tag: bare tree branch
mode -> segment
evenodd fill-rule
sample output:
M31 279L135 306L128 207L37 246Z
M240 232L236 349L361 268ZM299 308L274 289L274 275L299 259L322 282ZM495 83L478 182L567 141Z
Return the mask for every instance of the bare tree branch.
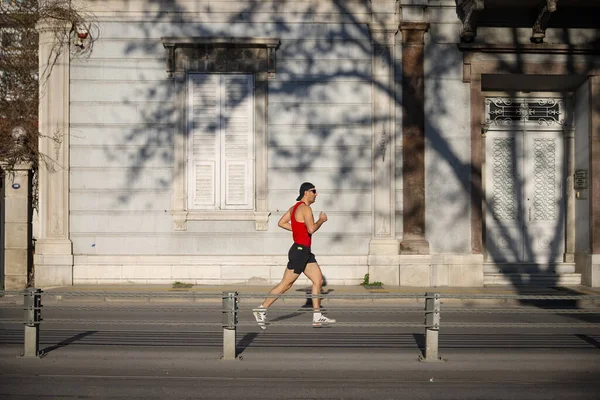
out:
M61 52L70 51L76 55L80 53L89 53L93 44L91 25L94 19L92 14L73 7L70 0L7 0L0 2L0 161L4 170L10 171L18 163L31 162L35 170L40 163L45 164L46 156L39 153L38 141L41 136L38 126L39 92L44 89L45 82ZM49 23L58 28L54 29L54 43L47 60L39 60L39 34L35 27L41 22ZM54 138L59 137L61 133L47 133ZM40 65L44 65L44 70L40 72Z

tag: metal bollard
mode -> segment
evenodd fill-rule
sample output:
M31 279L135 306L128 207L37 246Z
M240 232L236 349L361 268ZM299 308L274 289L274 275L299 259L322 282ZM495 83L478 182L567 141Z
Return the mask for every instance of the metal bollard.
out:
M41 296L42 292L40 289L30 288L26 288L24 294L24 336L24 357L39 357L39 325L42 320L41 315Z
M443 361L438 355L438 344L440 321L440 298L439 293L426 293L425 306L425 352L424 356L419 359L425 362L434 362Z
M223 301L222 305L223 319L223 360L232 360L236 359L236 328L238 320L238 292L223 292Z

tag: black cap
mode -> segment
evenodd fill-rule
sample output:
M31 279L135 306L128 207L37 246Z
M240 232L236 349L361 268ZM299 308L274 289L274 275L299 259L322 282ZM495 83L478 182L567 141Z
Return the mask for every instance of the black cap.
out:
M296 200L296 201L300 201L303 197L304 196L304 192L311 189L315 187L312 183L306 182L304 182L300 187L299 191L299 195Z

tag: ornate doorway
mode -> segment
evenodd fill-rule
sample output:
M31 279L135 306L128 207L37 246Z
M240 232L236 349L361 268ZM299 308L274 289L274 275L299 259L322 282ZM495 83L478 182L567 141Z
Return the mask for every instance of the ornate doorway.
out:
M485 243L488 263L555 264L564 261L565 245L565 184L567 175L565 167L565 145L563 126L565 122L565 109L563 99L558 95L549 97L489 97L485 99L485 125L488 129L485 138Z

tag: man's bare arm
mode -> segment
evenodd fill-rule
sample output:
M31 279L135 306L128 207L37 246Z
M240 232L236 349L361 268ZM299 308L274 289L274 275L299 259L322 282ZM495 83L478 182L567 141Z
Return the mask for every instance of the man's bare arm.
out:
M292 231L292 228L290 223L291 219L291 209L289 209L281 218L278 223L278 226L285 230Z
M303 211L304 221L308 232L312 235L321 227L323 223L327 221L327 215L321 211L318 221L314 221L314 217L312 211L310 207L306 206L307 207L303 207Z

